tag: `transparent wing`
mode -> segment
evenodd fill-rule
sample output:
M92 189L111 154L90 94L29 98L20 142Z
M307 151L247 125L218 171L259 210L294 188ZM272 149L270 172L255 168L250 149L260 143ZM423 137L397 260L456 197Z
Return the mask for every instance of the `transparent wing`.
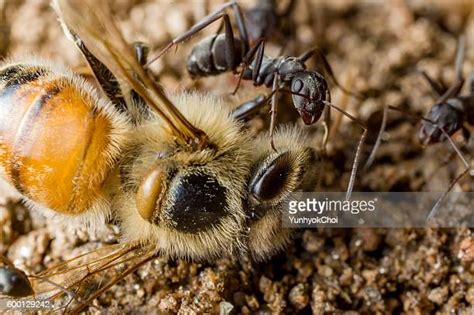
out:
M130 85L145 101L169 126L175 136L180 140L199 148L205 147L207 143L207 137L204 132L193 126L176 108L165 94L162 88L150 78L136 59L132 49L126 42L114 21L106 1L86 0L53 0L53 6L64 24L80 37L90 51L120 80Z
M78 313L86 307L90 305L92 301L123 278L136 270L141 266L158 256L154 247L140 244L132 244L128 243L101 247L97 250L91 251L59 264L41 273L29 277L36 300L49 300L56 310L61 310L67 313Z

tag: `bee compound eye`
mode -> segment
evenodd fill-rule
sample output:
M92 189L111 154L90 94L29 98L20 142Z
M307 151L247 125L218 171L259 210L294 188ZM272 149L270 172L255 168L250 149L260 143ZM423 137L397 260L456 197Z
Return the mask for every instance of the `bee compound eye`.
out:
M253 196L260 201L266 201L274 199L279 196L282 192L286 190L286 183L292 171L291 168L292 165L288 162L289 154L290 153L286 152L280 155L272 161L253 178L250 184L250 189Z
M165 185L166 174L161 168L157 167L147 174L139 187L136 197L137 210L141 217L149 222L152 219L155 209L160 206L160 196Z
M227 193L227 189L218 182L215 177L207 174L199 173L191 173L180 178L178 184L172 189L171 193L173 197L174 203L168 213L170 219L174 228L179 231L187 233L197 233L211 228L220 222L222 218L226 216L226 209L228 205L226 198Z

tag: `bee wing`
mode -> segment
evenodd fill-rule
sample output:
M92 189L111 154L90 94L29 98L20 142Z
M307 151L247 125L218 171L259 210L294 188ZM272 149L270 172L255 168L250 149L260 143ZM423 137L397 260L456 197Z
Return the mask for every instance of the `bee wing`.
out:
M51 301L51 304L64 309L68 312L78 313L88 305L97 297L119 281L136 270L141 266L159 256L153 247L127 243L129 244L121 244L105 246L68 260L45 271L37 275L29 277L35 296L38 299ZM72 311L66 310L72 307Z
M53 6L64 24L71 30L80 37L90 51L120 80L130 85L145 101L168 125L177 138L187 144L197 145L202 148L206 145L207 137L205 133L191 124L172 103L159 85L150 78L136 59L132 49L125 41L114 20L106 1L84 0L53 0Z

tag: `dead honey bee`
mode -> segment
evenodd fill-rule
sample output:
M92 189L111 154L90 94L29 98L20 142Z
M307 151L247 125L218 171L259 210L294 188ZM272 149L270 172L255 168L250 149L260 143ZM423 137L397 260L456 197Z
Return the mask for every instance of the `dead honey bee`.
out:
M135 52L124 40L105 2L65 0L55 0L53 4L65 32L86 58L102 90L98 91L67 69L41 60L9 61L0 66L0 178L14 188L30 208L62 219L98 226L111 218L119 222L122 233L121 242L77 257L29 278L35 296L51 299L66 294L79 304L74 311L82 310L89 302L118 281L145 263L159 256L200 260L210 260L224 256L236 257L249 254L256 260L266 259L288 243L290 232L281 227L281 209L284 199L293 191L311 186L318 180L315 171L319 156L307 137L296 127L282 128L273 136L277 151L271 148L268 133L256 139L243 127L241 111L233 111L221 100L207 94L193 93L167 94L143 69L146 59L146 48L135 44ZM128 263L127 267L94 291L81 289L89 279L102 274L121 263Z

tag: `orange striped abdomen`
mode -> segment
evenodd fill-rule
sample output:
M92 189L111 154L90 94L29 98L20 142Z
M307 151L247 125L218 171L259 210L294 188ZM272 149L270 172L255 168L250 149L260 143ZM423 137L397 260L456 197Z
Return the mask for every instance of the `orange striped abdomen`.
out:
M82 91L80 86L72 79L45 66L31 65L11 65L0 69L0 168L3 168L5 179L27 198L42 206L58 212L72 215L84 212L92 207L100 200L106 198L103 193L103 184L119 153L117 136L121 130L120 124L107 113L104 105L100 106L99 101L89 93Z

